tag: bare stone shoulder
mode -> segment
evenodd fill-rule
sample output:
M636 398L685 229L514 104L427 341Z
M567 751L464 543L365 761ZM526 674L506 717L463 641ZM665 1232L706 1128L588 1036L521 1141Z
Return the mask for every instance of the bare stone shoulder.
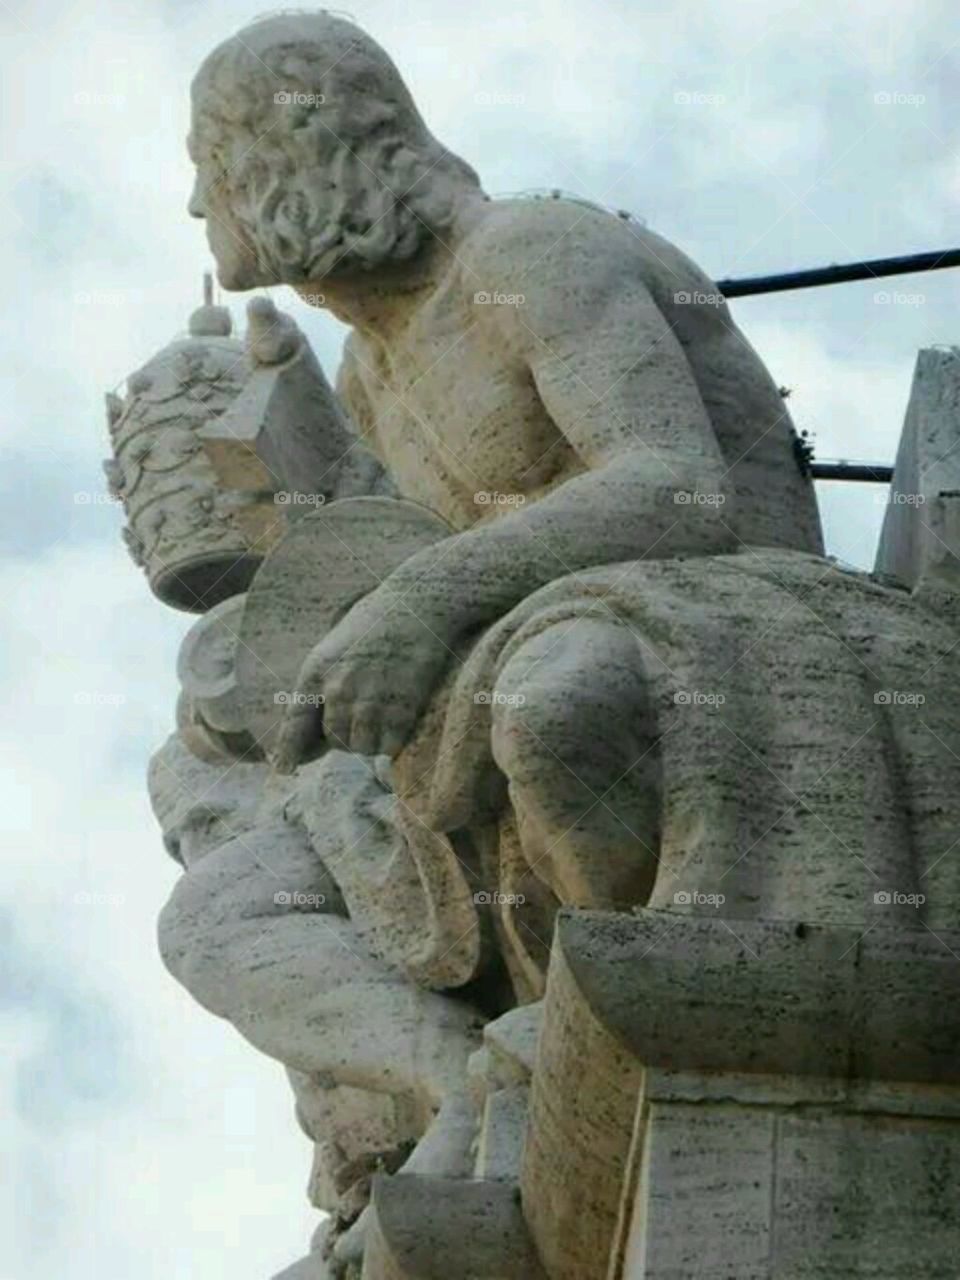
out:
M649 228L597 206L565 198L523 198L490 202L482 220L465 238L458 253L467 284L508 295L528 297L541 290L562 291L562 298L584 302L633 291L631 285L647 291L665 313L677 306L703 311L715 323L730 324L729 311L715 282L681 249Z

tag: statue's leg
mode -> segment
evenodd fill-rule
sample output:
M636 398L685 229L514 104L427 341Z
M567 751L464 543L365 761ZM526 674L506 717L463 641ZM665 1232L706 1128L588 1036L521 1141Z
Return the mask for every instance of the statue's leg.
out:
M492 748L495 762L507 777L525 859L564 904L625 909L646 902L656 873L659 836L660 764L655 727L640 646L627 627L601 614L557 624L524 642L507 660L492 692Z
M160 950L169 969L202 1005L228 1020L259 1049L299 1072L331 1074L338 1082L358 1088L416 1097L429 1115L452 1091L461 1089L468 1055L476 1046L482 1019L466 1002L419 988L365 947L350 920L329 910L336 888L299 828L283 825L250 831L210 852L181 878L162 913L159 925Z

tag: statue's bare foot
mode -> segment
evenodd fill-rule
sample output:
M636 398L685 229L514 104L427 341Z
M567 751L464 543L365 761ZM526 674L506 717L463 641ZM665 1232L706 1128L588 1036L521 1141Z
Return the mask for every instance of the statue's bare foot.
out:
M342 1234L336 1240L330 1262L331 1273L336 1280L359 1280L361 1271L371 1218L371 1209L368 1205L353 1224Z
M476 1106L466 1093L456 1093L446 1098L434 1119L402 1168L402 1172L441 1177L469 1177L472 1173L472 1147L476 1129ZM367 1205L352 1224L336 1237L332 1251L331 1268L337 1280L359 1280L366 1245L372 1219L372 1207Z

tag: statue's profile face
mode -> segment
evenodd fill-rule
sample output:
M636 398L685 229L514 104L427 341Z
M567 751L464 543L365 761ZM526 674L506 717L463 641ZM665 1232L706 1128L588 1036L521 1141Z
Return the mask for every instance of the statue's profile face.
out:
M192 119L188 148L197 172L189 212L204 219L221 286L234 291L282 283L298 287L328 280L359 278L383 265L403 263L413 258L434 233L443 233L453 219L460 189L479 186L475 174L458 158L445 151L429 133L395 67L381 48L355 26L329 14L280 16L259 21L215 49L204 62L192 83Z
M148 779L152 808L161 828L167 851L187 869L227 841L244 837L256 827L269 771L265 765L226 760L215 765L193 756L180 734L174 734L151 758Z
M198 120L195 113L194 126L187 140L187 148L195 167L195 180L188 207L191 216L204 219L208 243L216 264L218 280L223 288L233 291L240 291L277 282L259 261L248 228L240 214L238 195L231 180L230 164L224 147L202 120Z
M224 126L205 117L201 84L188 146L197 175L188 208L192 216L203 218L220 285L232 292L279 284L310 285L328 279L361 275L382 264L405 260L416 253L429 232L424 221L399 193L415 180L410 174L394 174L378 151L361 142L355 148L344 146L319 109L306 127L298 122L284 103L267 102L256 128Z

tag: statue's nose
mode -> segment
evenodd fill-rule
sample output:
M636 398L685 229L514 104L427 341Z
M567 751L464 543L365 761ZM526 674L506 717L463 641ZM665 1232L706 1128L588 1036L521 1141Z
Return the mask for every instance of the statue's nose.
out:
M201 219L205 217L205 205L198 175L194 183L188 202L188 211L190 216Z

